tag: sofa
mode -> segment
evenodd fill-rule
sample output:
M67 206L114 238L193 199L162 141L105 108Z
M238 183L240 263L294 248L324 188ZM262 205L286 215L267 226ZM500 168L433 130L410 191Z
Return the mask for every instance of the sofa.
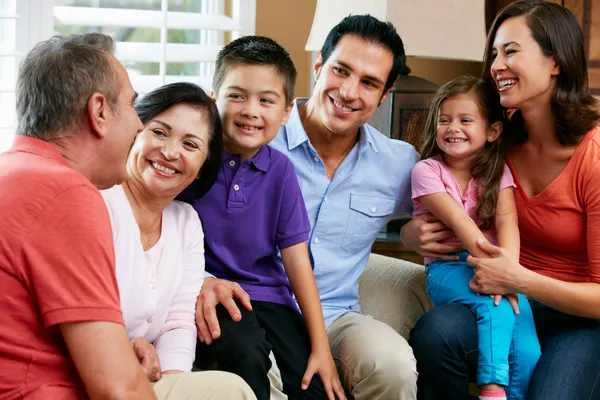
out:
M363 313L370 315L390 326L408 340L410 331L422 314L433 306L425 290L425 282L424 267L410 262L372 253L369 259L367 267L360 280L359 287L359 302Z

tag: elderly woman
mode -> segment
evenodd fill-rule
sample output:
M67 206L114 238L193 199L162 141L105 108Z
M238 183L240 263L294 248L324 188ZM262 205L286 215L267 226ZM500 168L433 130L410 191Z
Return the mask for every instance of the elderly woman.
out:
M202 225L196 213L190 205L173 200L185 187L192 196L199 198L212 186L217 173L222 150L221 127L215 104L200 87L189 83L179 83L164 86L146 95L135 107L145 128L137 137L132 147L127 164L127 179L123 184L102 192L111 218L116 260L116 271L126 329L142 368L150 380L159 399L218 399L231 398L248 399L255 398L250 388L236 375L220 372L191 372L196 343L195 302L203 282L204 268L204 249Z

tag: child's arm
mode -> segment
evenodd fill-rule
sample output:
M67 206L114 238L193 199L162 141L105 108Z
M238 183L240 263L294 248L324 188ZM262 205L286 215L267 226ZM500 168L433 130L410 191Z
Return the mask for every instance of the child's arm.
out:
M306 243L304 242L280 250L281 256L285 270L305 320L311 343L311 353L306 371L302 380L303 390L308 387L314 373L318 373L321 378L329 399L334 400L334 392L338 399L346 399L329 346L318 290L310 262Z
M485 258L489 256L476 244L479 239L485 239L485 237L476 224L462 207L451 195L445 192L440 192L417 197L422 205L445 225L454 232L465 248L472 255L479 258Z
M498 240L499 247L507 249L512 257L517 261L519 260L520 246L520 238L518 226L518 221L516 207L514 197L514 191L513 187L507 187L499 192L498 200L496 209L495 224Z

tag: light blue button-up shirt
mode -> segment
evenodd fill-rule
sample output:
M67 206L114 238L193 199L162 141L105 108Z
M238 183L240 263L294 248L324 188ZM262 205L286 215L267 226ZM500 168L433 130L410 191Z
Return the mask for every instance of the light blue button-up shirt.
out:
M359 140L337 169L331 182L327 177L324 164L309 140L301 121L298 109L308 99L296 99L288 123L282 128L270 145L287 155L294 165L308 212L311 225L309 240L309 249L327 328L342 314L351 311L360 311L358 300L358 286L360 277L366 267L372 245L379 231L391 220L404 216L410 217L412 209L410 181L411 170L420 157L413 147L405 142L389 139L368 124L363 125L359 131Z

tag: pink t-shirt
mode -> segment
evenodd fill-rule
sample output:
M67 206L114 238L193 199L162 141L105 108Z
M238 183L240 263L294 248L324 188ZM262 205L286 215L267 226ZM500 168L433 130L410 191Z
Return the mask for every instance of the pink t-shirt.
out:
M429 212L421 203L418 198L422 196L442 192L446 192L452 196L463 208L474 221L479 224L480 220L476 217L477 203L478 205L477 189L478 181L471 179L464 194L462 194L459 186L450 170L445 165L442 160L439 154L428 159L420 161L416 164L412 171L411 179L413 208L413 217ZM500 184L500 190L509 187L516 187L510 170L506 164ZM488 241L493 244L497 244L497 235L495 227L493 225L490 229L483 231ZM443 240L441 243L453 245L462 243L457 238ZM431 263L434 259L430 258L426 258L424 263Z

